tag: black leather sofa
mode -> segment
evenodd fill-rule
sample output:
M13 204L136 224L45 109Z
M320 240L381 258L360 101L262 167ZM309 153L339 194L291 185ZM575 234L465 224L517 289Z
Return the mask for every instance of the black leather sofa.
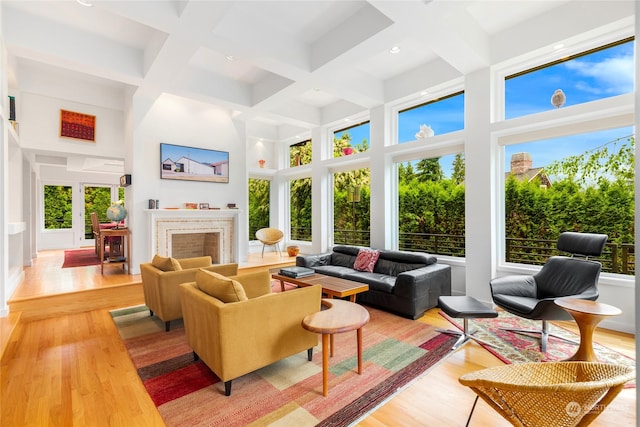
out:
M440 295L451 295L451 266L438 263L435 256L426 253L385 250L381 250L373 272L358 271L353 268L360 246L334 246L332 252L314 255L301 255L296 258L296 265L314 269L318 273L369 284L369 291L357 295L357 302L379 308L413 319L421 317L425 311L436 306Z

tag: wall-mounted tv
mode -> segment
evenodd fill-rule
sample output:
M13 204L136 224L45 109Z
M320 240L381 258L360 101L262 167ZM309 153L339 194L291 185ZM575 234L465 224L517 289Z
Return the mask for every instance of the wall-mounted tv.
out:
M161 168L161 179L167 179L189 181L199 181L223 183L229 183L229 152L161 143L160 146Z

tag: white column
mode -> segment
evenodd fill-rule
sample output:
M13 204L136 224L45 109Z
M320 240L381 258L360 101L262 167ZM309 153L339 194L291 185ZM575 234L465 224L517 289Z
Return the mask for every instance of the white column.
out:
M397 205L391 200L396 194L392 190L392 164L388 156L384 154L385 142L391 140L389 118L385 105L381 105L370 110L370 195L370 214L371 248L397 249L397 232L393 231L397 229L393 207Z
M495 143L491 141L490 124L492 107L491 74L489 67L466 75L465 80L465 166L466 173L465 184L465 196L466 272L465 277L466 294L487 301L491 301L489 283L495 272L495 244L498 221L496 217L497 197L495 186L498 157L498 151Z

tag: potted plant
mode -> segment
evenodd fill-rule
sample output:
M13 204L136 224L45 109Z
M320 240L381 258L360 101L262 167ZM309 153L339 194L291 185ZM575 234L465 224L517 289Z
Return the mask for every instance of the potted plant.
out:
M353 153L353 149L350 144L349 144L342 148L343 155L349 155Z

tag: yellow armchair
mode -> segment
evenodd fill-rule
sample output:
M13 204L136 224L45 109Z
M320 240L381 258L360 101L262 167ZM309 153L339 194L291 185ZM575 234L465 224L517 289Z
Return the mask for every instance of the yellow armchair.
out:
M201 290L196 282L185 283L180 286L182 309L187 340L194 351L194 357L201 359L225 383L225 395L230 396L232 380L246 374L307 349L308 360L311 360L313 347L318 343L317 335L303 329L301 323L305 316L320 310L321 300L321 286L313 286L300 288L281 293L271 293L269 272L264 272L228 277L241 283L248 299L237 302L225 303Z
M212 260L210 256L178 259L162 257L155 255L153 262L140 264L145 304L149 307L151 316L155 315L165 322L165 331L170 331L170 321L182 318L182 309L180 303L178 286L182 283L194 281L196 273L201 267L225 275L236 275L238 267L237 263L212 265Z

